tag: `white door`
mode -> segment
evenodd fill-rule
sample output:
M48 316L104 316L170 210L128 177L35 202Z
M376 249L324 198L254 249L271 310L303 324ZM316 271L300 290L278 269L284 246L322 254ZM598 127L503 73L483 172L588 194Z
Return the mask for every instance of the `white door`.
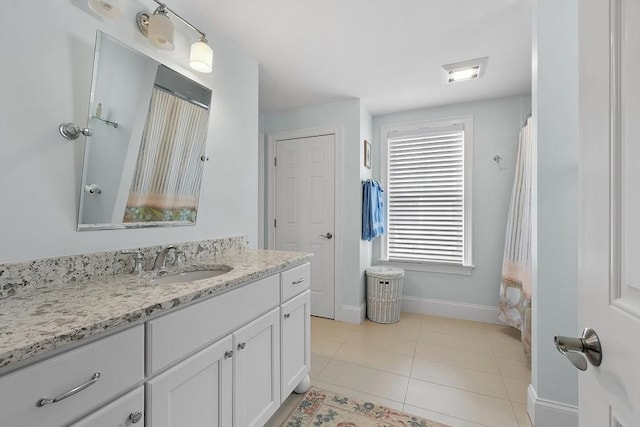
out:
M580 426L587 427L621 426L628 427L640 426L640 274L640 85L636 74L640 67L640 3L636 0L580 1L580 189L581 193L579 310L581 326L593 328L599 336L602 347L602 364L598 367L589 365L586 371L579 375L579 412Z
M233 333L234 357L234 427L262 427L280 406L280 337L279 308L276 308Z
M228 427L232 425L232 377L233 363L229 352L232 347L231 335L206 348L150 380L146 384L146 425L156 427Z
M280 250L310 252L314 254L311 270L311 315L335 318L335 282L334 261L335 243L334 232L335 134L276 141L276 159L275 248Z

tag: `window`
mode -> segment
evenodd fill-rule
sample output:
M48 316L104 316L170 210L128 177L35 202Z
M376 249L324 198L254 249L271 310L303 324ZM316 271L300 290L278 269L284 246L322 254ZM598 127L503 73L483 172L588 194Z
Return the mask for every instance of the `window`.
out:
M383 173L383 180L387 194L387 232L383 241L382 255L387 261L400 263L423 264L420 270L451 272L466 272L472 266L471 257L471 181L472 115L450 119L395 126L382 126L382 137L384 145L383 154L386 158L386 167Z

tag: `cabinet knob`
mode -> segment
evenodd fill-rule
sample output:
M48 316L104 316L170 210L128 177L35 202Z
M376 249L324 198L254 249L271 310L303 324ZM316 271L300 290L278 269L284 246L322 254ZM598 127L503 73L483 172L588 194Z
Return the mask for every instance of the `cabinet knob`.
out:
M141 411L135 411L130 414L128 418L133 424L137 423L142 419L142 415L143 415Z
M231 358L233 355L233 351L231 350L225 352L224 357L226 359Z
M290 317L290 313L286 313L284 316L285 319L289 319Z
M239 350L243 350L246 346L246 342L243 342L238 344L238 348Z

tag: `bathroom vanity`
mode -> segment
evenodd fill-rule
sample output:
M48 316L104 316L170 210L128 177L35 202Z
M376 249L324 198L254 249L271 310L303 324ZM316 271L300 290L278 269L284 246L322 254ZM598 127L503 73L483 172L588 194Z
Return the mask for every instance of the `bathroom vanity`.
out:
M0 425L8 427L69 426L78 427L145 426L149 427L232 426L242 427L262 426L296 387L307 378L310 367L310 254L245 249L199 260L198 268L211 268L223 265L231 271L215 277L182 283L153 284L138 275L124 274L40 289L31 293L0 299L1 312L12 319L0 318L3 341L0 346ZM19 333L20 338L3 339Z

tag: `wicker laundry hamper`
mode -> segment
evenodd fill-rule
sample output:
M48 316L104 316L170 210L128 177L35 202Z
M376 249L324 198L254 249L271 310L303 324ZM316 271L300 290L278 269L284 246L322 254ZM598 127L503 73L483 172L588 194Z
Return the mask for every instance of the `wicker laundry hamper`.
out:
M404 269L388 266L374 266L366 269L365 271L367 278L367 317L374 322L383 323L396 323L400 318L402 287L404 273Z

